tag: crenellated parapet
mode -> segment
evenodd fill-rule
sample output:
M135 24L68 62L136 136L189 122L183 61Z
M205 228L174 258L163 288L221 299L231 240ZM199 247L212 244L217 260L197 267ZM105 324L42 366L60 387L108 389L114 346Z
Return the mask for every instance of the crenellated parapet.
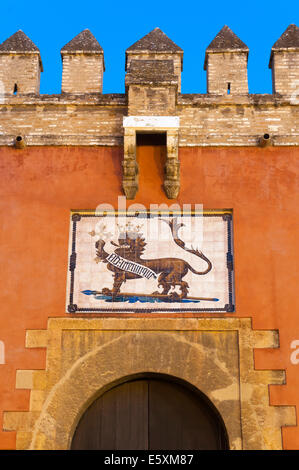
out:
M126 49L125 66L126 74L126 92L135 79L140 86L143 78L145 84L155 87L162 82L169 86L176 85L176 95L181 94L181 74L183 70L183 50L162 32L158 27ZM226 24L212 41L206 49L204 65L207 79L207 94L216 96L231 95L248 95L247 63L248 65L249 48ZM82 95L94 93L102 93L105 67L103 49L97 40L87 28L61 48L62 65L62 93ZM1 93L12 95L39 94L40 74L43 70L39 48L20 30L0 44L0 67ZM269 66L272 70L273 94L284 96L294 95L294 90L298 89L299 71L299 28L292 23L274 44L271 50Z
M53 95L39 94L40 75L42 65L39 48L20 30L0 45L0 145L15 145L18 149L24 146L47 145L123 146L128 149L136 139L137 128L124 126L124 118L131 117L135 123L141 116L146 123L159 122L159 117L174 118L178 124L175 131L146 124L145 132L175 132L177 147L192 146L287 146L299 145L299 27L291 24L273 46L270 57L273 79L273 94L248 94L247 66L249 51L245 43L225 25L207 47L204 66L207 76L207 94L181 94L181 75L183 64L183 50L157 27L126 50L125 94L103 94L104 52L98 41L89 30L84 30L61 49L63 69L61 93ZM137 189L137 172L135 171L134 184ZM131 144L125 143L127 135Z
M20 30L0 44L0 79L1 93L9 95L14 95L39 94L40 88L40 74L43 70L39 48Z
M177 77L177 91L181 93L181 73L183 70L183 50L162 32L159 28L155 28L155 29L135 43L126 50L126 63L125 68L128 73L130 70L132 60L133 61L149 60L154 61L171 61L173 65L172 73Z
M207 73L207 94L221 95L232 94L239 95L248 94L248 89L247 66L249 49L231 30L228 26L224 26L207 48L206 51L204 67Z
M299 100L299 29L296 25L291 24L272 47L269 66L272 70L272 82L273 92L282 95L291 96L294 100L297 96Z
M79 34L61 49L61 53L63 69L62 76L62 93L82 94L95 93L102 93L103 83L103 74L105 69L103 49L90 31L86 29Z

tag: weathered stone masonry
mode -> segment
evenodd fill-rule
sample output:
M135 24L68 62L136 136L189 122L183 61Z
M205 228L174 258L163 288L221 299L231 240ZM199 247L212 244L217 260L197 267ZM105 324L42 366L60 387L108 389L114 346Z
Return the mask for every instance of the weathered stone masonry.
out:
M268 144L286 146L298 144L298 117L299 49L298 28L291 24L271 49L270 66L273 72L273 95L249 95L247 76L248 48L226 25L207 48L204 67L207 72L207 94L181 94L181 72L183 68L183 51L158 28L154 30L126 50L126 94L102 95L103 73L105 69L103 50L89 30L84 30L61 49L63 66L61 95L39 95L39 82L42 65L38 49L23 32L19 31L0 46L0 78L4 96L0 107L0 145L15 145L19 148L29 145L124 145L123 174L123 191L128 199L134 199L138 190L138 167L136 159L136 132L167 132L167 160L165 166L164 189L169 199L177 198L180 188L180 165L178 155L178 146L252 146ZM174 117L179 121L175 129L165 121L165 126L150 126L146 120L144 126L124 126L124 118L129 117Z
M291 25L272 48L270 65L273 75L273 95L248 94L247 71L248 47L225 26L206 50L205 68L207 72L208 94L180 94L180 87L183 51L158 29L153 31L129 48L126 53L126 94L101 94L104 68L104 57L102 48L87 29L61 49L63 63L62 90L61 95L39 95L39 77L42 66L38 49L23 32L18 32L0 46L0 77L4 91L0 111L0 145L14 145L16 135L23 135L28 145L123 145L123 117L139 115L179 116L178 146L255 146L266 132L274 145L284 146L298 145L299 125L298 109L299 57L299 35L297 26ZM18 90L14 95L15 84Z

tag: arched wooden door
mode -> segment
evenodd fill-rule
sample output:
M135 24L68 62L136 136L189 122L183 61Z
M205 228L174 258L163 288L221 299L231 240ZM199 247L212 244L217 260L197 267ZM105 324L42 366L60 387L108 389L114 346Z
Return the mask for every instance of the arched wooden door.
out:
M228 448L226 433L223 423L217 413L199 394L179 383L153 378L147 378L130 381L117 386L106 392L93 402L83 415L75 431L72 442L71 449L76 450L196 450L215 450Z

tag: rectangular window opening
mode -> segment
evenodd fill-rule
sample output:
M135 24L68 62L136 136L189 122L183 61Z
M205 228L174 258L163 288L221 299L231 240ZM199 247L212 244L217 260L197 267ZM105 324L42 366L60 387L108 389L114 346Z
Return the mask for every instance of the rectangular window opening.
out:
M136 135L136 145L139 146L166 146L166 141L167 143L166 136L166 132L154 133L147 133L137 132Z
M230 94L231 89L231 85L230 81L227 85L227 94Z

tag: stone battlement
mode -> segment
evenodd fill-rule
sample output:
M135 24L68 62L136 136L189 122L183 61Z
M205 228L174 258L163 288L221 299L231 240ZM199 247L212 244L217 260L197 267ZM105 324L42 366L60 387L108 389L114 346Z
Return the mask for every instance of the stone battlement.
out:
M125 116L175 116L179 118L178 146L238 146L259 145L267 134L267 142L276 145L299 145L298 110L299 106L299 27L291 24L272 47L269 66L272 70L273 94L248 94L247 65L249 48L225 25L206 49L204 66L207 76L207 94L181 94L181 73L183 69L183 51L157 27L126 50L126 65L125 94L103 94L102 89L105 66L103 49L89 30L84 30L61 49L63 69L61 95L39 95L40 74L43 70L39 48L20 30L0 45L0 145L14 145L17 137L28 145L123 145L124 130L123 121Z

